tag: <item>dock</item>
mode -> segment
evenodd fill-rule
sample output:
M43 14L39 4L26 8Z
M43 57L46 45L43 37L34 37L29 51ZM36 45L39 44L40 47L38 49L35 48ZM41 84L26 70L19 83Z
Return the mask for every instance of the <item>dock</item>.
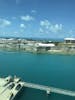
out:
M46 91L47 94L55 93L69 96L75 97L75 91L73 91L62 89L49 86L47 86L36 84L25 82L24 81L24 86L29 88L38 89L44 91Z
M21 90L23 87L29 88L36 89L43 91L45 91L47 95L50 95L51 93L55 93L59 94L64 95L75 97L75 91L73 91L62 89L49 86L46 86L38 84L30 83L25 81L21 81L21 79L15 76L16 77L11 77L9 76L5 78L0 78L0 100L14 100L14 99Z

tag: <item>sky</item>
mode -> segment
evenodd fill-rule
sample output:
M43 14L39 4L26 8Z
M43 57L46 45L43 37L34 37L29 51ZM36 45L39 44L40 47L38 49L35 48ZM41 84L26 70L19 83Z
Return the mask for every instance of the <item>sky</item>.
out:
M60 38L71 37L75 37L75 0L0 0L0 37L16 37L33 38Z

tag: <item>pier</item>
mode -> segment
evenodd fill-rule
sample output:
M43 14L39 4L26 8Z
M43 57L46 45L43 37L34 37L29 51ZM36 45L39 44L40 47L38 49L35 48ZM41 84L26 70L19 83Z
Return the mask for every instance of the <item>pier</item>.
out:
M19 90L20 92L22 88L25 87L29 88L36 89L43 91L45 91L47 95L50 95L51 93L55 93L59 94L64 95L75 97L75 91L73 91L62 89L49 86L40 85L38 84L30 83L22 81L20 80L22 79L15 76L13 77L9 76L5 78L0 78L0 100L14 100L14 99L19 92Z
M24 86L29 88L38 89L44 91L46 91L47 94L55 93L69 96L75 97L75 91L73 91L62 89L49 86L47 86L36 84L25 82L24 81Z

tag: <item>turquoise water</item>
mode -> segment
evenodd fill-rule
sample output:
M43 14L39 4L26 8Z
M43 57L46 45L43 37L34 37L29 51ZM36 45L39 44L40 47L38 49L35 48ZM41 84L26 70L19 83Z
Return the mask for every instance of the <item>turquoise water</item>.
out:
M45 85L49 86L53 86L55 87L67 89L71 90L75 90L75 56L60 55L56 55L40 54L24 53L19 52L13 53L15 52L0 52L0 76L2 77L10 75L14 76L15 75L22 78L22 80L29 82ZM51 95L47 96L47 94L43 91L27 88L25 88L24 91L22 91L21 95L16 99L19 100L75 100L75 98L73 97L72 97L61 95L56 94L52 93Z

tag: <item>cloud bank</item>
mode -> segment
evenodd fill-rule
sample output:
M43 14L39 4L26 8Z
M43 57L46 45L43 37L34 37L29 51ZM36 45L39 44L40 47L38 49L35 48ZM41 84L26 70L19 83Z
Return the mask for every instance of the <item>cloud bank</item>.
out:
M6 27L11 25L11 21L4 19L0 18L0 27Z
M25 15L27 16L21 16L21 20L27 21L31 21L35 19L31 16L29 15Z
M62 31L63 27L63 25L61 24L52 24L50 21L46 20L42 20L44 21L40 21L40 32L44 32L45 30L46 33L51 32L55 33L58 32Z

